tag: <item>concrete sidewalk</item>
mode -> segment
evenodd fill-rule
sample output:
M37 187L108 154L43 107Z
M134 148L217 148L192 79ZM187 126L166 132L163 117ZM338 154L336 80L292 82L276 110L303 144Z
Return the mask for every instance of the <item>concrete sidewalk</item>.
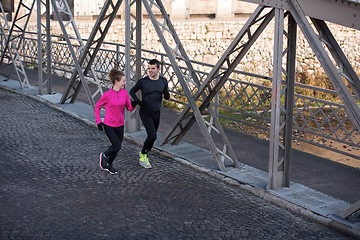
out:
M293 181L290 188L284 188L277 190L265 190L268 178L267 172L241 162L241 169L229 167L227 172L222 172L218 170L215 161L208 160L213 158L209 150L186 141L186 139L177 145L168 145L160 146L157 142L154 148L184 164L194 168L201 172L212 176L232 185L237 186L287 209L308 217L325 225L330 226L351 234L360 238L360 216L356 213L346 219L341 218L337 215L353 204L334 197ZM77 101L73 104L59 104L61 93L57 93L50 95L38 95L38 89L35 85L28 88L21 89L18 81L12 79L5 81L5 77L0 77L0 87L33 97L40 101L51 106L57 110L64 112L92 126L96 127L92 108L87 104L83 102ZM126 138L131 141L140 145L145 138L146 135L144 130L137 132L127 133ZM162 123L163 129L167 129L165 124L171 124L171 121L166 123ZM159 134L159 139L162 139L162 130ZM358 192L358 188L349 190ZM360 171L354 171L360 176ZM359 178L353 180L359 182Z

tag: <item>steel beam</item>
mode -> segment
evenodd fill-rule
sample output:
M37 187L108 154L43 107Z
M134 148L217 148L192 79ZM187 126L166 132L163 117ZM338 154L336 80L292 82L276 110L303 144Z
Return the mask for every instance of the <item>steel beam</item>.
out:
M322 44L322 43L311 26L306 17L301 7L296 0L288 0L290 11L299 26L299 27L316 55L325 72L329 78L334 88L337 92L342 101L345 106L346 111L355 128L358 130L360 129L360 108L353 97L338 71L331 60Z
M296 71L296 53L297 31L297 25L294 19L291 14L288 14L288 30L287 34L288 38L287 43L287 52L286 75L286 81L285 85L286 90L285 97L285 114L284 139L284 173L282 186L286 187L290 187L291 175L292 149L292 138L293 120L294 98L295 77Z
M28 78L19 53L19 49L22 43L27 25L29 21L32 10L35 2L34 1L29 5L25 4L22 0L20 0L10 29L2 4L0 2L1 9L0 24L2 35L5 36L5 42L3 46L3 52L0 61L0 66L3 62L6 57L12 63L18 77L19 82L21 87L29 87L29 83ZM21 20L25 22L22 27L17 23ZM14 29L18 30L16 36Z
M217 93L225 83L230 75L253 44L272 19L274 15L273 10L264 16L260 16L264 9L264 6L259 6L254 12L242 29L238 34L215 66L200 87L194 96L194 100L202 100L202 103L199 108L201 112L206 110ZM174 144L178 143L189 130L195 121L195 116L190 112L191 108L188 105L181 113L175 126L164 139L162 145L174 138ZM253 26L261 20L263 20L255 32L251 32L251 27ZM211 82L215 80L219 78L214 87L211 87ZM240 43L244 38L248 38L245 44ZM205 94L206 95L203 99L199 99Z
M358 201L345 210L338 215L343 218L344 218L344 219L348 217L357 211L360 210L360 200L358 200Z
M360 4L348 1L342 0L301 0L298 4L303 11L305 16L307 16L335 23L341 25L360 30ZM288 1L278 0L238 0L241 1L248 2L273 7L280 8L286 10L290 10L291 8Z
M81 65L78 60L76 52L71 41L72 40L78 41L80 48L79 50L83 50L84 46L81 38L70 9L66 0L51 0L52 7L53 7L56 18L58 21L65 39L73 61L75 65L75 72L79 73L80 80L83 84L90 104L94 109L95 104L88 86L83 72L81 68ZM59 12L66 14L70 19L65 25ZM75 32L76 36L71 38L70 41L70 36L66 29L69 26L73 28L71 30ZM67 95L63 93L60 103L65 103ZM70 90L69 84L67 85L66 91Z
M360 100L360 80L344 53L338 44L337 41L331 32L326 23L322 20L311 18L311 19L319 34L318 37L327 47L332 56L336 62L338 67L338 71L349 83L352 89L358 100Z
M284 10L279 8L275 8L275 21L274 44L273 67L273 79L271 105L271 116L270 139L269 167L269 179L267 188L273 189L277 189L283 187L284 165L284 147L280 141L280 132L282 128L281 116L281 112L283 111L281 102L282 90L281 86L282 78L282 67L283 45L283 38L284 16Z
M275 8L275 21L274 44L273 69L273 82L271 104L270 148L269 151L269 177L267 189L277 189L283 187L290 187L290 173L292 154L292 126L293 118L294 96L295 71L296 49L296 23L290 14L287 13L288 19L288 32L284 30L284 9ZM287 38L287 45L284 51L284 42L283 40L284 34ZM286 69L283 69L283 57L286 57ZM286 80L284 85L282 81L284 77ZM281 100L284 99L284 104Z
M148 0L143 0L144 6L147 11L167 55L171 63L175 73L186 95L196 120L205 139L219 167L222 171L226 171L225 164L225 159L230 160L233 166L239 167L239 164L230 144L225 135L212 107L208 108L211 118L210 122L206 123L193 97L188 84L194 83L196 87L200 87L200 82L182 45L170 20L161 1L159 0L154 1ZM221 150L216 145L211 134L211 130L221 135L224 144ZM159 22L155 17L152 10L153 7L157 8L161 13L163 18L163 22ZM164 31L168 32L173 39L175 46L171 47L166 40L164 36ZM180 70L178 61L180 61L186 65L189 74L186 74Z
M43 89L45 86L47 95L52 93L52 75L51 46L50 20L50 0L45 0L45 3L41 0L36 0L37 4L37 31L38 39L37 37L38 46L37 44L38 50L38 83L39 95L43 95ZM44 72L43 68L45 64L46 70L46 79L44 79ZM42 21L43 16L45 16L45 25ZM44 47L44 42L46 43L45 48Z
M70 103L74 103L82 85L83 85L90 103L93 108L95 107L95 96L103 94L102 83L98 79L92 65L107 33L121 5L122 0L116 1L116 4L111 0L107 0L104 5L101 11L93 29L85 46L84 45L75 25L73 23L73 27L77 35L76 40L78 40L80 44L80 54L79 59L74 55L75 59L74 60L76 67L61 99L59 103L65 103L67 99L71 98ZM90 90L88 84L85 79L89 72L92 75L87 79L97 87L97 90L92 94ZM70 10L67 6L69 16L72 17L70 21L74 21ZM67 38L69 49L74 49L70 44ZM81 81L76 81L79 76ZM101 27L105 22L105 28ZM75 91L70 95L71 90ZM58 23L62 23L61 18ZM66 31L64 27L63 32ZM92 48L93 44L95 47ZM67 5L66 0L65 3Z
M125 64L126 84L126 89L129 91L135 81L141 78L141 41L142 37L141 34L142 12L142 4L141 0L126 0L125 3ZM137 108L133 111L129 112L125 110L125 132L130 132L137 131L141 130L140 118L139 113L139 109ZM132 13L135 12L135 15Z

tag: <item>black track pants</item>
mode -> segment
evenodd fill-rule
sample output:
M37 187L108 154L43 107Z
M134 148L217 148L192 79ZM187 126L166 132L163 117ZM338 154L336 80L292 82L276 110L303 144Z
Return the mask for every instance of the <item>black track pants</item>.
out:
M154 144L157 138L157 132L160 122L160 111L153 112L140 109L140 117L143 124L145 128L147 133L147 137L145 141L142 150L142 154L146 154L150 151Z
M109 157L109 164L112 164L121 148L124 134L124 125L119 127L112 127L105 125L104 126L105 132L112 145L106 150L104 154Z

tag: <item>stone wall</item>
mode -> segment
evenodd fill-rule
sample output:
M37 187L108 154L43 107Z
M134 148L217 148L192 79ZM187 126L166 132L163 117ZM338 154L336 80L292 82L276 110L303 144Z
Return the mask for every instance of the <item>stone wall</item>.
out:
M244 25L245 21L210 21L175 21L173 24L182 43L186 51L190 58L197 61L211 64L215 64ZM238 69L268 76L272 76L272 64L274 29L274 22L271 22L242 61ZM329 24L330 29L355 70L359 75L360 71L360 31L333 24ZM323 71L312 50L299 29L298 33L297 52L297 71L307 71L310 75L316 72ZM163 48L155 31L150 21L144 20L142 28L143 35L142 43L143 49L146 49L158 52L164 52ZM125 35L124 30L124 21L116 20L113 24L106 38L106 41L124 44ZM89 35L94 25L94 21L81 21L77 23L81 36L86 39ZM53 22L51 29L53 34L61 34L60 28L56 22ZM30 25L29 31L36 31L36 25ZM169 45L173 45L173 41L169 41Z

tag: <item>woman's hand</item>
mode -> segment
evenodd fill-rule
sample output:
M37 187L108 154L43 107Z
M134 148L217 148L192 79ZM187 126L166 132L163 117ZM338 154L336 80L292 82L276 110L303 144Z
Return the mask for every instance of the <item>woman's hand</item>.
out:
M104 125L101 121L97 126L100 131L103 131L103 125Z

